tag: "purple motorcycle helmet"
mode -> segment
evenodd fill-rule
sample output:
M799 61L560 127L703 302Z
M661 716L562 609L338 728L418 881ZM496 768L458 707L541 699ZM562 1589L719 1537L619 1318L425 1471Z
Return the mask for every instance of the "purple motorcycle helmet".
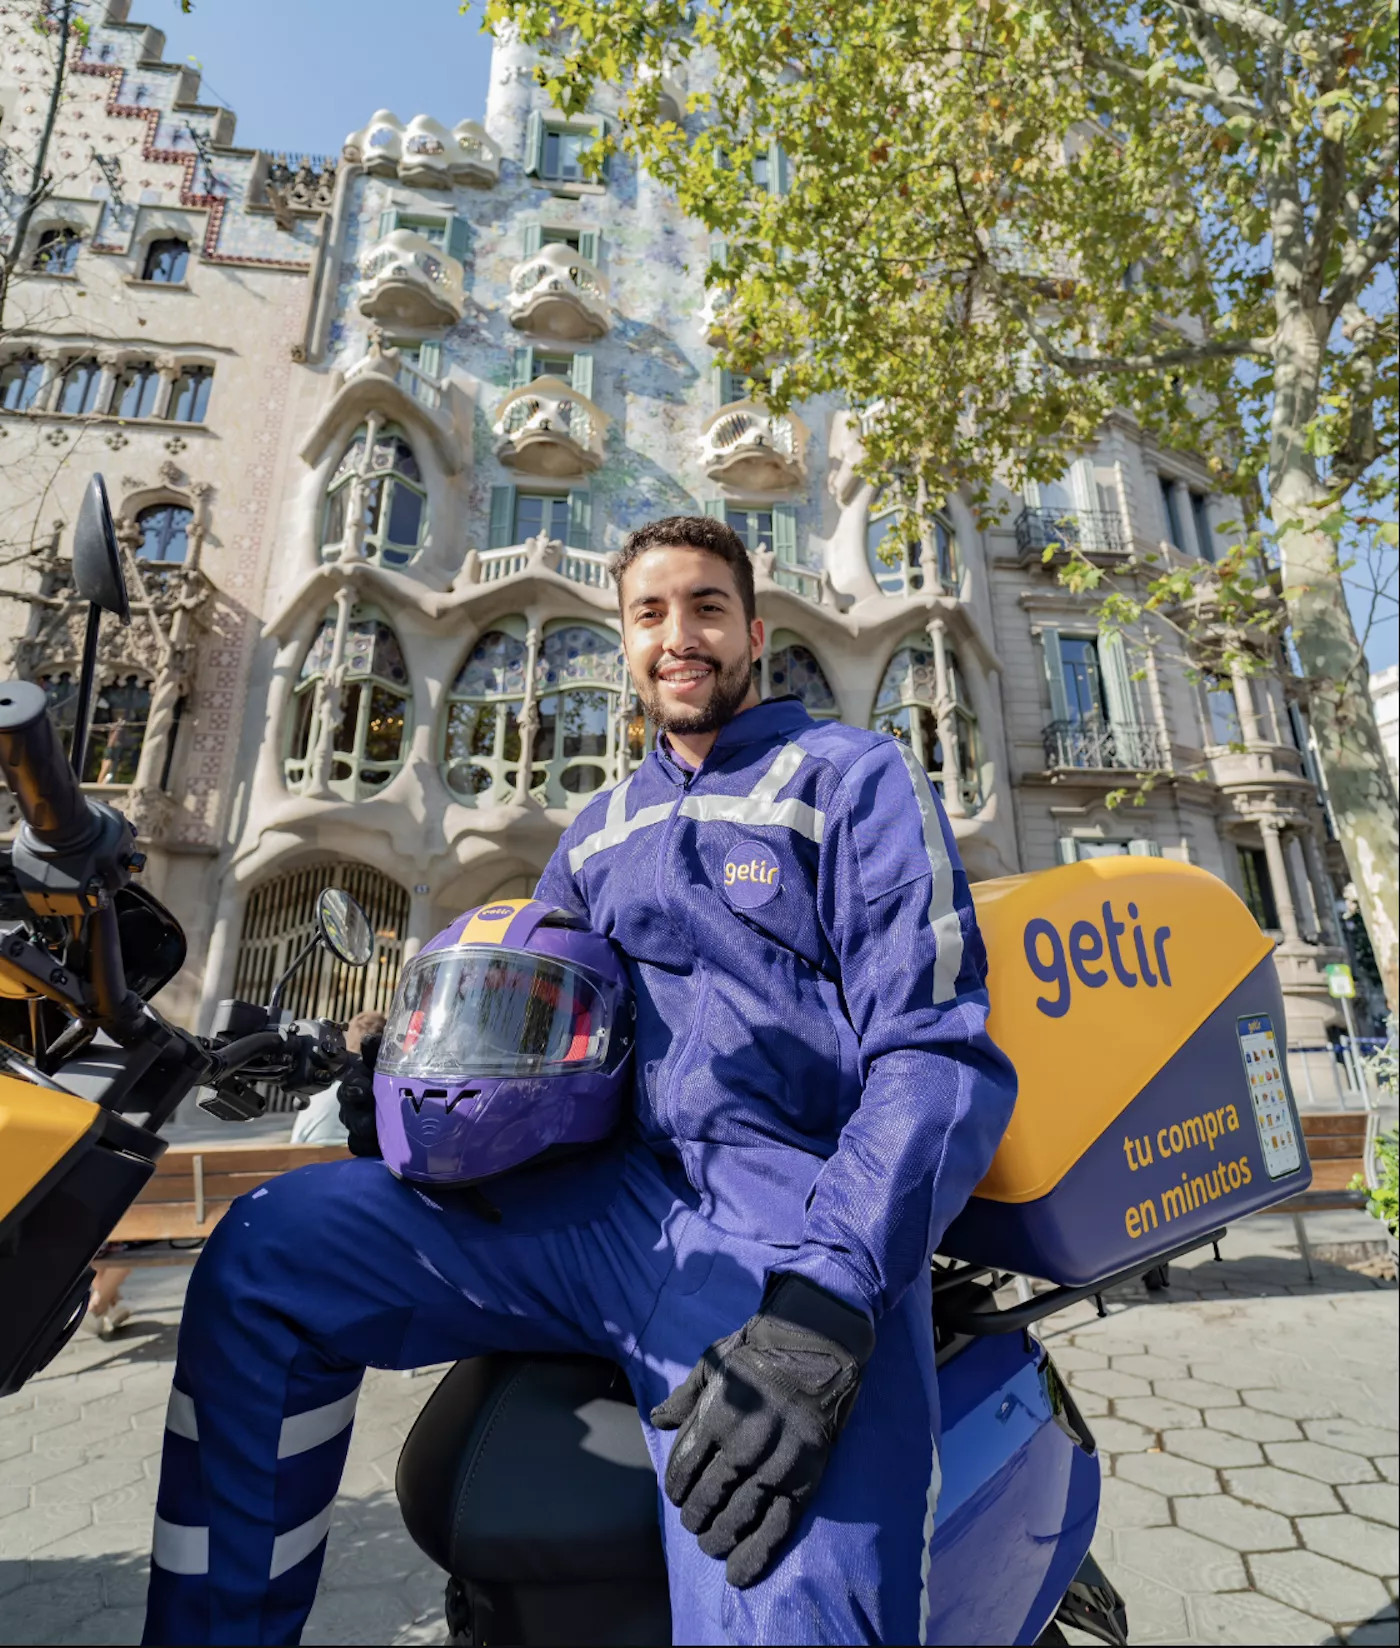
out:
M466 1184L492 1177L561 1146L574 1147L604 1140L619 1122L634 1036L634 1009L628 975L611 943L559 908L534 900L514 898L471 909L426 945L404 968L389 1013L374 1072L376 1120L384 1162L400 1178L441 1185Z

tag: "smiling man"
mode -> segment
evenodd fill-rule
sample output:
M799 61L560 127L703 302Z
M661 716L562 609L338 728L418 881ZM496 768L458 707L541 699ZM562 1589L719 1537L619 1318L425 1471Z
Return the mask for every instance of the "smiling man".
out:
M927 1615L928 1549L940 1479L928 1258L988 1165L1014 1103L1015 1075L986 1035L985 957L950 826L912 752L894 739L812 719L793 697L759 703L754 668L764 642L747 548L727 524L680 516L635 531L614 563L629 674L659 735L656 749L627 781L589 806L567 833L536 895L574 909L615 941L629 962L639 1002L635 1128L652 1154L682 1169L708 1271L688 1297L690 1329L723 1328L676 1389L675 1353L632 1374L644 1411L659 1384L668 1392L650 1414L652 1449L670 1501L666 1541L678 1641L921 1641Z
M745 544L715 519L662 520L633 534L614 565L628 668L658 732L657 747L621 785L591 800L567 830L521 920L571 919L614 941L635 996L635 1089L629 1125L590 1154L530 1163L487 1182L499 1219L482 1219L480 1195L456 1185L401 1183L378 1161L374 1111L343 1106L357 1160L304 1169L239 1200L213 1232L187 1293L162 1466L146 1642L296 1642L313 1600L364 1366L414 1367L498 1351L590 1352L615 1358L631 1380L665 1496L664 1533L676 1643L904 1643L924 1640L939 1467L929 1257L986 1169L1013 1108L1015 1075L986 1033L985 956L951 833L926 776L896 740L809 717L795 698L759 703L752 672L764 638ZM537 1157L554 1137L523 1103L517 1128L538 1126ZM401 1127L404 1107L385 1076L380 1101Z

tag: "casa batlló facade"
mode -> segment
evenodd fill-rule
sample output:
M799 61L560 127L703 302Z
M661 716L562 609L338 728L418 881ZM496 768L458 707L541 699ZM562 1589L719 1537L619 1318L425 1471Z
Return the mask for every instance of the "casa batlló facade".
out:
M798 693L810 710L907 739L941 793L973 881L1113 852L1180 858L1225 878L1276 938L1294 1042L1320 1042L1337 1018L1320 969L1345 957L1335 903L1341 866L1308 750L1305 702L1281 655L1274 675L1202 681L1169 641L1147 652L1096 628L1091 605L1060 587L1043 551L1071 537L1109 565L1136 544L1186 559L1220 552L1225 515L1197 458L1156 450L1123 418L1056 485L1010 497L989 525L953 496L927 543L905 546L879 494L859 476L860 421L844 406L818 402L780 416L716 363L712 328L725 294L704 285L715 249L660 186L621 154L595 182L578 161L612 111L561 120L534 83L531 51L498 41L485 113L373 114L332 159L238 149L228 111L200 103L197 74L161 59L161 34L126 17L117 0L73 59L56 140L66 178L32 219L0 340L0 610L13 670L44 683L59 716L70 715L81 630L65 567L82 487L92 469L105 472L133 587L133 625L106 631L100 701L84 781L140 823L151 886L186 923L193 965L169 1005L199 1023L222 995L263 993L309 931L316 890L337 881L362 898L379 933L379 956L365 976L330 967L300 979L294 1006L341 1013L386 1001L401 962L466 906L529 891L574 810L641 760L651 735L627 682L608 562L631 528L660 515L705 512L728 520L750 544L768 642L759 669L764 693ZM26 7L1 4L0 139L19 157L33 146L48 94ZM1157 774L1141 805L1107 806L1142 770ZM775 151L756 183L782 188L783 157ZM679 118L687 88L663 86Z

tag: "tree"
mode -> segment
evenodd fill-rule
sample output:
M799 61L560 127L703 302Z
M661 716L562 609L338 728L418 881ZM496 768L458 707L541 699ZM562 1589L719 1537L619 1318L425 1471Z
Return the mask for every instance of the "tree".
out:
M1399 963L1396 797L1365 688L1365 660L1346 603L1342 579L1356 533L1394 560L1397 433L1396 315L1397 169L1396 14L1388 0L1309 0L1273 10L1246 0L616 0L490 0L486 22L547 46L539 78L565 112L582 108L598 82L625 86L620 138L723 243L708 278L725 289L724 354L738 371L786 362L771 395L778 406L831 391L866 409L867 472L902 491L913 512L955 487L985 505L994 480L1054 479L1115 409L1129 411L1162 446L1203 453L1240 508L1240 541L1220 565L1186 572L1138 556L1116 610L1169 612L1204 646L1213 641L1250 658L1260 630L1285 621L1311 691L1312 725L1343 845L1392 1005ZM664 81L690 63L697 67L684 126L665 118ZM787 174L785 189L754 181L774 144ZM1260 577L1260 547L1276 559L1279 576Z

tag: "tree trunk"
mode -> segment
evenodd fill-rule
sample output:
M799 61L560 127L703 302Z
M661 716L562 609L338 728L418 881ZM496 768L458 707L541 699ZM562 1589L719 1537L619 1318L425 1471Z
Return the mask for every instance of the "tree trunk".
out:
M1397 797L1369 695L1368 667L1346 602L1334 539L1316 525L1329 508L1304 432L1316 411L1326 323L1299 308L1282 318L1277 349L1269 488L1285 589L1294 591L1287 603L1293 637L1305 676L1312 682L1311 720L1322 772L1363 920L1379 967L1388 1005L1395 1011L1400 991L1400 827L1397 817Z
M25 243L34 214L46 196L48 181L45 170L65 79L72 21L73 0L62 0L57 22L56 63L44 124L32 164L29 186L14 228L8 252L0 255L0 325L1 327L12 277L25 249Z

